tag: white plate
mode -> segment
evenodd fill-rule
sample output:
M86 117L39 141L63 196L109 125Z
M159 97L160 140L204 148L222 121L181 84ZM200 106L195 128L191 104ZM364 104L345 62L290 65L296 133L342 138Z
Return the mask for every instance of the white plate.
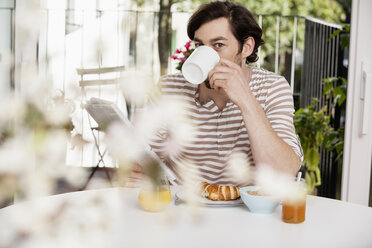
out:
M235 206L242 205L243 203L240 197L238 199L227 201L213 201L206 198L200 197L198 197L198 202L206 206L216 207ZM180 192L176 192L175 197L176 204L180 202L184 202L186 201L186 197L184 195L182 191L178 191Z

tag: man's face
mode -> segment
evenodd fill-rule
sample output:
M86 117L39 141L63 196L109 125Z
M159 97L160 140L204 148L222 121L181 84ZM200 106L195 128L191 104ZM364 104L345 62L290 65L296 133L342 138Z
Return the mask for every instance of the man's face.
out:
M205 45L210 47L217 51L220 57L231 61L241 66L245 65L245 57L243 62L243 59L241 55L239 42L238 41L233 34L230 29L229 23L227 19L222 17L203 24L200 28L195 31L194 40L196 46ZM205 81L208 88L209 88L209 81Z

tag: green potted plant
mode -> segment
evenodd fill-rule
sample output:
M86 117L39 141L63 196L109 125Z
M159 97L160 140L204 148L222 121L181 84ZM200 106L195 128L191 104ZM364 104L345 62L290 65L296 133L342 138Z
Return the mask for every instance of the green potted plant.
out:
M303 150L304 158L303 165L305 173L305 179L309 192L313 192L316 186L321 185L321 179L319 166L320 158L320 150L331 151L335 149L337 153L341 149L342 151L342 141L339 137L339 133L330 126L330 117L326 112L328 106L326 105L318 111L316 111L316 105L318 101L315 97L313 103L305 108L301 108L296 111L294 119L294 125L295 125L297 134L299 135Z
M316 111L316 105L318 100L314 98L313 103L305 108L301 108L295 113L294 122L297 132L300 138L304 154L304 160L303 165L305 172L305 179L309 191L313 192L316 187L321 185L321 179L319 167L320 157L320 150L333 151L336 153L336 162L341 163L343 155L344 133L344 129L342 126L336 129L332 128L330 125L330 119L335 117L335 113L336 109L344 111L343 104L346 100L347 80L342 77L323 78L324 89L323 87L323 95L329 103L330 111L327 113L328 105L326 105L318 111ZM343 24L343 29L336 30L329 38L331 41L335 36L340 35L340 45L342 49L349 48L350 28L350 24Z

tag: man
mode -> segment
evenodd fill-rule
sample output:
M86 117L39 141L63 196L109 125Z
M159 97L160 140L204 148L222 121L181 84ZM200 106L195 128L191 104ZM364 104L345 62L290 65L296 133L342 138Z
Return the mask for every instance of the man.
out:
M179 167L184 165L182 161L191 161L192 167L199 171L199 179L208 183L227 184L240 184L226 170L229 158L234 152L245 153L251 165L268 165L280 171L294 176L300 167L302 152L300 144L294 129L293 120L294 107L292 94L288 83L283 77L263 69L246 66L258 59L257 53L258 47L264 42L261 38L262 31L251 13L243 6L229 1L223 2L218 1L202 5L190 18L187 29L189 38L194 41L196 46L206 45L216 50L221 59L218 65L210 72L206 81L200 85L189 84L180 73L163 77L161 81L163 94L167 96L182 96L188 104L187 108L194 124L199 127L197 134L196 141L185 147L186 151L178 157L162 157L166 163L179 178L179 182L183 182ZM164 141L160 137L151 144L154 151L160 155L164 148Z

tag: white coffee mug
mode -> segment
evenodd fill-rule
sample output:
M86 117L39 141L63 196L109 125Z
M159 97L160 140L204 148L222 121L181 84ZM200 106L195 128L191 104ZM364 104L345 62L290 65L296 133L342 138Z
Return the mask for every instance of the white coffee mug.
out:
M181 70L183 75L187 81L193 84L200 84L206 80L210 71L217 65L220 60L218 53L212 48L207 46L198 46L192 53L184 63Z

